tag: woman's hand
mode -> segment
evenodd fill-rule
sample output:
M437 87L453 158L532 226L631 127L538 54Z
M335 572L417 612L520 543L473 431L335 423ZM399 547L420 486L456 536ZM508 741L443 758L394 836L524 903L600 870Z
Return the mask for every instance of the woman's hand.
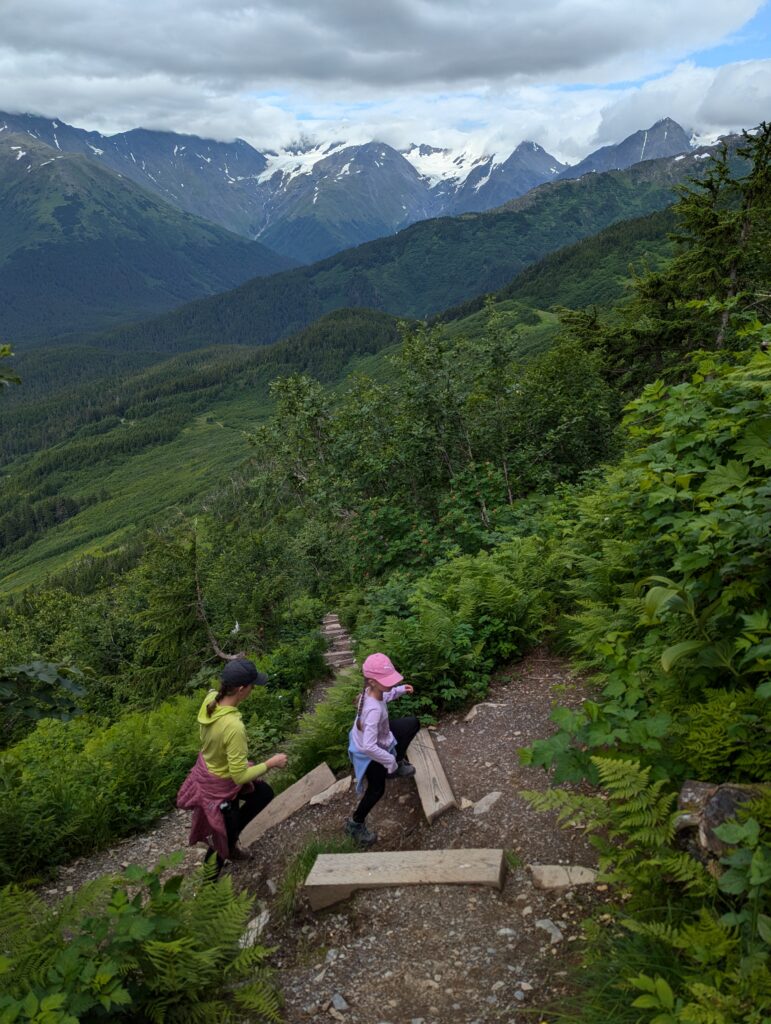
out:
M407 694L411 694L415 691L414 690L413 686L409 684L405 684L404 687L404 692Z
M270 758L265 762L268 768L285 768L288 759L286 753L277 753Z

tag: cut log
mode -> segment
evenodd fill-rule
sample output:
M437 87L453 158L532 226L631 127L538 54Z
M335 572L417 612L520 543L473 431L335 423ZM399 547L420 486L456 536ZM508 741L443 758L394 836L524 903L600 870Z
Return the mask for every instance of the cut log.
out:
M474 884L502 888L506 867L503 849L467 849L463 850L431 850L319 855L305 883L305 888L312 910L321 909L348 897L357 889L422 884Z
M423 727L414 738L407 751L407 757L416 769L415 780L424 812L429 823L431 823L447 810L458 805L440 761L430 733Z
M325 761L281 793L244 828L239 837L241 847L248 848L271 827L285 820L309 802L312 797L323 792L335 783L336 779L327 764Z

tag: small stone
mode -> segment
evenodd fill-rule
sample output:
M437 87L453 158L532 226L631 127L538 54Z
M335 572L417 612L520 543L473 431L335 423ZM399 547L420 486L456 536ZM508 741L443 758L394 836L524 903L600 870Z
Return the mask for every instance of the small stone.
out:
M278 889L278 886L275 880L271 879L267 879L265 884L268 890L271 895L275 895Z
M532 906L528 905L522 909L522 915L525 916L532 914L533 910Z
M327 950L325 959L327 964L329 964L336 960L339 955L339 950L335 948L331 948Z
M470 808L474 806L474 802L466 797L465 796L460 798L460 810L464 810Z
M519 982L519 986L524 992L532 991L533 987L531 983L525 982Z
M334 993L331 1001L333 1006L336 1010L341 1011L349 1009L349 1005L343 996L339 993Z
M511 928L504 927L497 930L497 934L500 936L516 936L517 932Z
M473 813L478 816L486 813L497 801L503 794L499 791L494 791L489 793L480 800L475 803Z
M563 940L563 932L549 919L540 919L535 922L535 927L544 931L549 935L552 945Z
M496 992L500 990L500 989L504 987L504 981L499 980L492 985L491 991Z
M524 992L520 990L516 990L514 993L514 999L521 1002L525 1000L525 996Z
M571 886L594 883L598 873L592 869L575 865L566 867L559 865L530 865L533 883L539 889L547 889L567 888Z
M328 1014L336 1020L340 1021L344 1021L345 1019L344 1015L333 1007L329 1007Z

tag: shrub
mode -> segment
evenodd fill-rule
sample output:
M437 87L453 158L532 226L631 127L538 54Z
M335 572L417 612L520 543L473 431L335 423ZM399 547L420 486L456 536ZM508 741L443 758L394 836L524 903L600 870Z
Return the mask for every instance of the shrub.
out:
M42 720L32 734L0 756L0 880L5 882L33 875L64 860L93 850L114 838L146 826L170 806L179 785L195 759L199 745L195 717L201 697L177 698L146 714L132 713L105 729L97 720L82 718L66 723L53 720Z
M0 966L4 993L0 998L0 1020L33 1024L89 1024L106 1019L156 1022L160 1024L216 1024L279 1021L279 1001L264 964L269 951L262 946L240 945L253 901L246 893L234 894L231 880L205 881L201 872L190 880L178 875L161 880L173 858L148 871L133 865L119 878L103 878L86 885L77 894L50 910L38 897L10 886L0 891Z

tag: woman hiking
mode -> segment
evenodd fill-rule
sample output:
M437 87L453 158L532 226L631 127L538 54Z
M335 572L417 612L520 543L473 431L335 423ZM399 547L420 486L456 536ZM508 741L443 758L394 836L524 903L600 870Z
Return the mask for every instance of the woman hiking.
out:
M208 845L207 861L216 854L217 875L226 861L250 859L250 855L238 846L238 837L247 824L270 803L274 795L272 788L260 778L271 768L283 768L287 762L287 754L277 753L263 763L253 764L248 761L246 732L238 707L252 692L254 687L267 685L268 679L249 659L239 658L229 662L221 672L219 690L211 690L203 701L197 717L200 732L201 750L194 766L180 788L177 798L177 807L193 810L189 845L205 839Z
M364 685L357 703L357 715L349 735L349 754L354 766L357 792L361 792L366 778L367 788L352 817L346 822L345 831L362 845L369 846L376 841L377 835L366 827L366 817L383 795L387 778L408 777L415 774L415 768L406 760L406 750L421 726L414 715L389 721L387 703L405 694L412 694L413 688L410 684L400 685L404 677L397 672L389 658L384 653L374 653L363 662Z

